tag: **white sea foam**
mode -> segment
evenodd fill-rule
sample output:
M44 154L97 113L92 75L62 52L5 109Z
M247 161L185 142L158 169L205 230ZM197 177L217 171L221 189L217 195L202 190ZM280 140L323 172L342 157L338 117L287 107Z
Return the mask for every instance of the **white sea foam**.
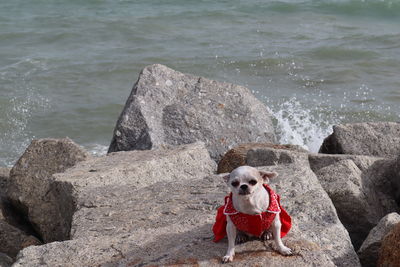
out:
M13 64L2 68L0 74L0 80L4 86L4 90L0 96L8 101L0 108L2 113L0 119L0 166L12 166L14 163L23 152L35 136L30 130L29 125L32 121L32 116L37 112L42 112L50 108L50 100L39 93L36 87L31 85L30 78L34 73L41 71L45 69L45 64L38 60L29 59L25 59ZM8 86L12 80L13 87Z
M88 145L84 145L84 148L88 150L93 156L102 156L106 155L108 150L108 146L99 144L86 144Z
M291 144L298 145L312 152L318 152L324 138L328 136L331 133L332 125L322 120L322 113L316 112L317 108L314 110L304 107L296 98L292 98L274 107L272 113L276 121L276 130L278 138L278 142L282 144Z

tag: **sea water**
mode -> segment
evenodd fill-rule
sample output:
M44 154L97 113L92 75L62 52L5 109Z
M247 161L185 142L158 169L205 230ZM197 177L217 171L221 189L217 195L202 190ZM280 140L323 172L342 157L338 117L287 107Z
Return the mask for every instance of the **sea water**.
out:
M147 65L157 63L164 64L179 71L246 86L262 101L266 104L273 114L280 143L298 144L312 151L317 151L324 137L330 134L332 125L339 123L373 121L399 121L400 110L400 0L287 0L283 1L251 0L139 0L132 1L100 0L31 0L0 0L0 166L12 166L33 138L69 137L95 154L104 154L111 139L114 126L140 70Z

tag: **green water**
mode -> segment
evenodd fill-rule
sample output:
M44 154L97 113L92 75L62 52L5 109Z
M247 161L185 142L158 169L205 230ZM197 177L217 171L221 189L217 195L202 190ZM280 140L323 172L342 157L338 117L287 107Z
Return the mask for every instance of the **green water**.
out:
M104 153L111 139L113 128L140 70L147 65L159 62L180 71L247 86L269 107L274 115L281 143L299 144L315 151L324 137L329 134L332 124L358 121L399 120L400 106L400 1L365 0L317 1L264 1L258 0L201 1L197 0L131 1L96 0L84 1L30 1L0 1L0 166L12 165L33 138L68 136L94 153Z

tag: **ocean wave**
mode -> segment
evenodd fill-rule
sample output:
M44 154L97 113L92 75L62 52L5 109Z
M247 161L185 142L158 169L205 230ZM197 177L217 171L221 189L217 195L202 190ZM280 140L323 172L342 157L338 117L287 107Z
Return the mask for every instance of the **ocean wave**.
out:
M328 0L320 1L322 0L296 1L291 0L287 1L273 1L266 4L261 7L262 11L269 11L281 13L310 12L315 12L325 14L352 16L358 16L379 17L389 19L399 19L400 5L400 1L386 0Z

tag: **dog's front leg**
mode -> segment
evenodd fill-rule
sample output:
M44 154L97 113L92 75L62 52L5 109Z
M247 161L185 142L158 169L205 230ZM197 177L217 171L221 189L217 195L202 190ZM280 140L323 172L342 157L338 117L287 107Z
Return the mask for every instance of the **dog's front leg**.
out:
M228 240L228 249L226 254L222 259L222 261L223 263L232 262L235 254L235 242L236 238L237 230L233 223L230 219L228 215L227 218L227 224L226 229Z
M279 214L276 214L271 226L272 230L273 238L274 236L275 243L279 252L283 255L290 255L292 254L292 250L284 245L281 238L281 223Z

